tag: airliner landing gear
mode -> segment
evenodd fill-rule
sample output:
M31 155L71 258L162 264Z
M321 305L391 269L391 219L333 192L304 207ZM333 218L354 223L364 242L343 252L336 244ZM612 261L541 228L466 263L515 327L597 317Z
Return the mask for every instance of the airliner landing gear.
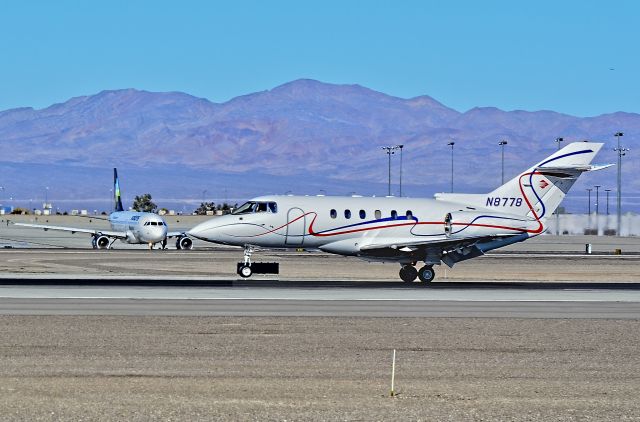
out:
M415 280L418 275L418 271L416 270L415 266L408 264L402 266L399 273L401 279L406 283L411 283Z
M426 265L419 270L418 269L417 275L421 282L425 283L429 283L434 279L435 275L435 271L433 270L433 266L430 265Z

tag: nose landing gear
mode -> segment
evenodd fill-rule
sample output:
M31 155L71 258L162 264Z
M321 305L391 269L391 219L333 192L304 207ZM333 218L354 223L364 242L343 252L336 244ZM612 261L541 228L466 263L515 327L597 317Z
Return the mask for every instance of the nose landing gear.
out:
M244 258L243 262L237 262L237 274L244 278L248 278L255 274L279 274L279 263L275 262L251 262L251 255L254 251L254 248L250 245L245 245L244 250Z
M252 275L253 271L251 267L251 254L255 251L251 245L244 245L244 258L243 263L238 265L237 272L241 277L246 278L250 277Z

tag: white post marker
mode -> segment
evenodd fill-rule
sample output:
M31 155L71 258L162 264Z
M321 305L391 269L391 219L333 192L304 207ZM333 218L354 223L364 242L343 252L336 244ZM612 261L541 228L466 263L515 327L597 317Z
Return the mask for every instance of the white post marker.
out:
M395 396L394 384L395 378L395 369L396 353L396 349L394 349L393 352L392 369L391 384L391 388L390 395L391 397Z

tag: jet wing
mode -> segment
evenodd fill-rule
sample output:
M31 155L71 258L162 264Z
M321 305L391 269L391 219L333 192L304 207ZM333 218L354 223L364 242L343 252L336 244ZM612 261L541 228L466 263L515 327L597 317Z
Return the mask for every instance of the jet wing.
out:
M433 239L427 240L415 240L415 238L410 238L384 239L384 242L379 242L367 244L360 247L361 252L379 249L392 249L409 252L422 248L441 248L445 249L449 247L455 247L461 244L475 243L477 241L489 237L479 237L459 239L451 239L444 236Z
M168 232L166 236L167 236L167 238L187 236L186 231L175 231L173 232Z
M14 223L14 225L18 226L35 228L39 228L45 230L45 231L52 230L71 232L72 234L79 233L84 233L96 235L103 235L115 238L122 239L127 237L125 232L108 230L90 229L59 226L46 225L23 223Z
M452 239L444 236L427 240L416 240L412 238L382 239L384 242L374 242L360 246L360 257L396 259L400 260L423 261L432 264L438 264L442 262L451 267L458 262L480 256L490 250L522 241L530 236L526 233L514 235L497 235Z

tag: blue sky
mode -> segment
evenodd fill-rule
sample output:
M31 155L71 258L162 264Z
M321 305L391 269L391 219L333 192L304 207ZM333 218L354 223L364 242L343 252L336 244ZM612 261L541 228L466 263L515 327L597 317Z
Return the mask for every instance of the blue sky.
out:
M579 116L589 116L617 111L640 112L640 24L640 2L632 1L312 1L239 1L217 2L105 1L5 1L0 12L0 110L24 106L41 108L74 96L96 93L104 89L135 88L156 91L182 91L217 102L272 87L299 78L311 78L333 83L355 83L404 98L427 94L462 112L477 105L529 110L549 109Z

